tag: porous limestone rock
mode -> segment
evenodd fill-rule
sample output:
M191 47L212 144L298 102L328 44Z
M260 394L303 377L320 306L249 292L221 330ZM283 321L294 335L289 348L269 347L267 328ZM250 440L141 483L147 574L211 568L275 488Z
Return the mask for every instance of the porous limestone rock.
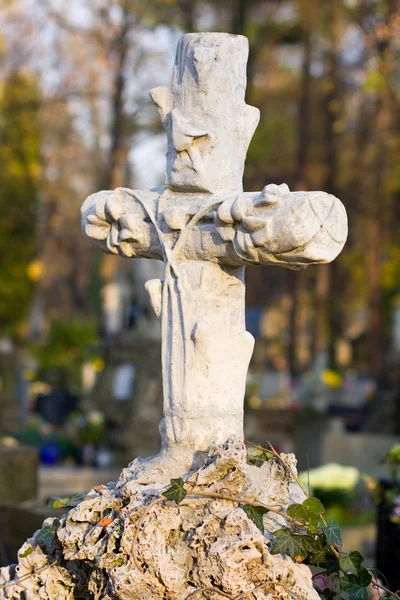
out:
M101 600L183 600L190 598L234 598L244 592L249 592L247 598L261 600L318 600L318 595L313 587L309 569L284 556L270 554L269 549L274 530L286 522L281 516L268 513L264 516L265 536L261 532L239 504L226 500L203 497L209 493L261 501L269 505L287 506L290 501L290 475L277 459L268 460L259 467L247 464L245 448L241 440L231 439L222 447L213 448L200 469L186 474L184 481L189 494L180 504L167 500L154 504L147 513L143 522L138 523L146 507L166 488L142 485L123 474L118 482L92 489L82 502L59 519L46 519L43 528L24 544L19 552L18 565L0 569L0 585L10 584L0 591L0 598L16 600L72 600L76 598L90 598ZM140 528L136 544L132 547L139 523ZM287 458L295 470L293 455ZM20 582L9 583L16 577L21 578ZM134 552L141 569L135 565Z

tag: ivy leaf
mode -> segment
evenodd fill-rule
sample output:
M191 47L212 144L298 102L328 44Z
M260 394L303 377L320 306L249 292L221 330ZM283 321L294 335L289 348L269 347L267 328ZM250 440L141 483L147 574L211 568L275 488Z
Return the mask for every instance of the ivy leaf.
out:
M292 518L298 520L304 520L304 516L305 517L303 508L301 504L300 504L295 503L290 505L287 509L287 514Z
M184 487L184 481L181 477L176 479L171 479L171 485L162 495L168 499L177 502L178 504L183 501L187 494L187 492Z
M39 545L42 546L42 545L46 547L50 545L53 541L54 537L54 532L53 528L49 526L44 526L39 532L36 536L36 540Z
M370 584L372 580L372 576L370 572L365 568L362 567L356 577L357 581L361 586L368 587Z
M361 568L359 573L357 576L352 574L350 575L346 575L339 579L340 586L348 595L350 600L366 600L370 598L370 594L367 588L371 582L372 577L368 570L364 568Z
M328 599L329 600L335 600L337 596L336 597L336 593L334 590L327 588L324 589L324 590L320 592L323 597Z
M325 508L319 499L314 497L310 497L305 500L302 505L307 516L307 520L311 522L314 521L319 521L321 514L325 513Z
M310 523L317 526L321 516L325 511L324 507L319 499L312 497L307 499L301 504L293 504L289 506L287 512L289 516L296 520L301 521L305 523Z
M327 554L328 550L329 549L327 545L321 545L321 548L311 555L310 554L309 560L311 564L316 565L320 565L326 561Z
M344 573L348 573L358 575L360 572L361 565L364 560L363 556L357 551L354 551L345 556L340 559L340 568Z
M309 558L309 562L316 565L326 561L327 553L329 552L329 548L321 534L318 536L305 535L301 535L300 538L302 542L302 546L303 554Z
M326 573L329 575L338 572L340 568L339 561L332 553L328 553L325 561L319 565L321 568L325 569Z
M338 524L334 521L330 521L327 527L324 528L324 533L326 541L330 545L335 544L340 547L342 546L342 542L340 528Z
M252 520L261 532L264 533L263 515L267 513L268 509L261 507L255 507L251 505L246 504L242 507L245 512L248 518Z
M73 495L66 506L72 508L78 506L82 501L87 500L91 500L94 498L83 493L79 493Z
M58 496L54 497L51 497L48 503L48 507L51 508L62 508L66 506L70 499L70 497L67 497Z
M28 546L25 551L21 554L17 555L21 558L25 558L31 554L33 553L33 548L30 546Z
M301 539L303 553L307 553L305 554L311 553L311 554L319 551L321 547L321 542L320 538L309 535L302 535L298 537L302 538Z
M285 527L274 532L276 538L271 548L270 553L274 555L275 554L286 554L294 558L299 555L301 555L302 547L301 536L293 534L290 528Z
M273 452L259 446L254 447L250 446L247 451L247 458L250 463L255 463L264 462L274 457Z
M84 500L93 499L86 494L79 493L72 496L73 497L58 496L50 498L48 503L48 507L53 508L62 508L66 507L70 508L74 508Z

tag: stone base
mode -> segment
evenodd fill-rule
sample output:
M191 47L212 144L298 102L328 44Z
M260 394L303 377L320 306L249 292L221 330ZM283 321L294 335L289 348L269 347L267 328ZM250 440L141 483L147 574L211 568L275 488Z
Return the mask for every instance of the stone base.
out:
M318 595L312 585L310 570L286 557L268 553L273 531L283 524L283 517L270 513L264 516L265 535L263 535L238 504L226 500L200 497L195 494L220 494L257 500L266 504L287 506L290 502L299 501L299 492L278 460L269 460L260 467L247 464L246 450L240 441L230 440L222 447L214 448L197 471L183 475L190 494L179 504L167 500L152 504L151 509L145 508L166 489L160 482L141 484L135 477L135 468L125 469L118 482L94 488L82 502L58 520L50 518L43 523L48 529L37 532L20 548L18 565L0 569L0 598L20 599L22 595L29 600L53 600L91 597L95 600L173 600L235 598L245 592L248 599L267 600L318 600ZM285 458L294 466L294 457L289 455Z

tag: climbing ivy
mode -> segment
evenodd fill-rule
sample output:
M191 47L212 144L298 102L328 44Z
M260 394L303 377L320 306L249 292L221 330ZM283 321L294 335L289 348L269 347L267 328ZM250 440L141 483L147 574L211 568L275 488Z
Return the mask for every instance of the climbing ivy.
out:
M342 542L339 524L334 521L325 522L324 515L325 509L320 500L308 494L285 459L271 447L270 449L252 445L248 451L248 461L256 465L272 459L280 460L284 468L288 470L290 475L301 487L307 498L301 503L294 503L288 506L286 512L282 512L257 501L253 502L236 497L228 498L241 505L249 519L253 521L260 531L264 533L263 516L271 510L286 517L288 523L274 531L274 540L270 548L271 554L283 554L289 556L296 562L319 568L317 574L313 578L314 586L321 599L336 600L366 600L371 597L370 590L371 585L385 594L380 596L380 600L400 600L400 596L383 587L374 576L374 571L363 566L364 558L357 550L346 554L342 550ZM162 494L165 498L175 501L179 504L189 493L185 488L185 483L182 478L171 480L171 486ZM325 587L321 587L317 581L324 580ZM221 498L229 499L221 494Z

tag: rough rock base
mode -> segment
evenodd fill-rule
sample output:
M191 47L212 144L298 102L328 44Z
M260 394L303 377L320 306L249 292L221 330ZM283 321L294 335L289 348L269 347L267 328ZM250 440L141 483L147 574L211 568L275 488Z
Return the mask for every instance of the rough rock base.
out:
M100 600L168 600L242 598L253 600L318 600L318 595L312 586L311 573L308 568L280 555L270 555L269 548L272 532L283 524L282 517L269 513L264 516L265 537L247 516L244 510L231 501L196 497L196 492L221 494L256 499L266 504L287 506L289 502L300 501L297 486L293 485L283 467L277 460L269 460L259 467L247 464L245 447L238 440L229 440L224 446L213 449L201 468L184 476L189 492L181 504L166 500L152 505L150 510L145 509L168 485L161 474L153 484L138 484L138 461L134 461L121 475L119 481L92 489L84 500L60 519L47 519L42 529L26 542L19 552L18 564L0 569L0 599L37 600L72 600L78 598ZM285 457L295 468L295 456L289 455Z

